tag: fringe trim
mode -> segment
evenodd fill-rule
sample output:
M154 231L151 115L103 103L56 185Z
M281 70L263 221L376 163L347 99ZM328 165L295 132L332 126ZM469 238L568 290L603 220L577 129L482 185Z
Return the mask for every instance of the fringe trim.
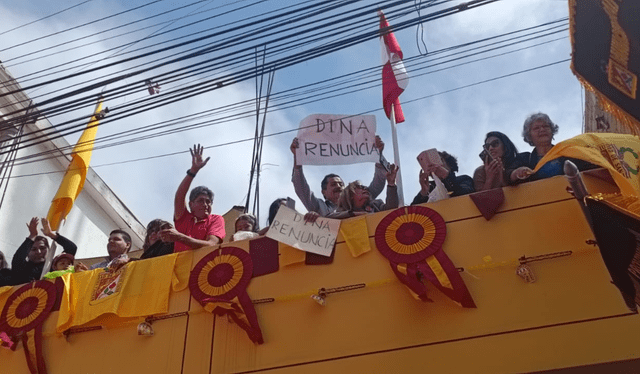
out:
M573 53L570 67L573 73L586 90L588 90L594 93L600 106L606 111L613 115L629 133L640 137L640 122L621 108L607 97L595 88L583 77L575 70L574 66ZM577 0L569 0L570 42L571 40L572 50L575 50L575 29L576 31L575 19L577 3Z

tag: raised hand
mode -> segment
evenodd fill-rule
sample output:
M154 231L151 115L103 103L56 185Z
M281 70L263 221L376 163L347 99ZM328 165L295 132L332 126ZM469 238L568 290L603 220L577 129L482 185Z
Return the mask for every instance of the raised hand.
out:
M396 182L396 178L399 167L394 164L389 165L389 170L386 175L387 182L388 186L395 186Z
M381 154L384 148L385 144L378 135L376 135L375 140L375 146L379 151Z
M430 173L428 173L420 169L419 177L419 181L421 188L421 194L424 196L428 195L430 190L429 177Z
M291 152L295 155L296 153L296 149L299 148L299 142L297 137L293 139L290 148Z
M57 237L57 234L53 232L52 231L49 223L47 219L45 218L41 218L42 226L43 226L41 230L44 235L54 239Z
M203 153L204 147L198 144L193 147L190 151L192 158L192 165L191 172L197 173L200 169L206 165L210 158L210 156L203 160Z
M30 234L29 238L35 237L38 235L38 231L37 229L39 222L39 221L38 217L33 217L27 225Z

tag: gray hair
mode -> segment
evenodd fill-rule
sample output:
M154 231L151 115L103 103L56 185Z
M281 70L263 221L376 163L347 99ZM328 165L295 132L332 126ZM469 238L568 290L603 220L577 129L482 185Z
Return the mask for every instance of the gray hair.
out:
M534 146L533 142L532 142L530 134L531 130L531 126L537 121L542 121L546 123L551 128L552 134L552 140L554 135L558 133L559 127L557 124L553 123L548 115L540 112L529 115L526 119L523 126L522 134L524 141L528 143L529 145Z
M192 202L196 200L198 196L203 195L207 195L209 199L213 202L214 198L214 194L210 189L205 186L199 186L192 189L189 196L189 201Z

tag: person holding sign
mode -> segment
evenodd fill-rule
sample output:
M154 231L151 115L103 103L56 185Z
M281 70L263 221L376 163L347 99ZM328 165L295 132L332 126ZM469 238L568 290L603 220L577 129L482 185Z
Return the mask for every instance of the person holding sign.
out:
M324 177L321 183L321 191L324 199L318 198L310 189L302 170L302 165L297 165L296 154L296 150L299 146L298 138L294 138L290 147L290 149L294 156L294 164L292 177L292 181L296 193L305 207L310 212L315 212L324 217L336 211L339 197L345 187L342 179L337 174L329 174ZM368 188L371 198L377 197L382 191L384 187L386 170L381 164L376 163L374 177ZM381 154L384 148L384 143L379 136L375 136L375 146Z
M443 183L446 189L452 197L468 194L475 192L473 179L466 175L456 176L455 174L458 170L458 166L456 158L446 152L437 152L440 157L439 163L433 162L421 162L422 168L419 175L419 180L421 187L420 192L416 195L411 204L414 205L429 202L429 194L436 186L435 181L429 181L429 177L433 174L437 176Z
M343 219L365 214L378 212L380 211L398 208L399 204L398 193L396 184L396 177L398 169L397 165L391 164L389 167L390 171L386 173L387 186L386 203L379 199L374 200L369 192L368 187L364 186L358 181L350 183L342 192L339 199L337 211L328 215L328 218Z
M194 187L189 196L189 210L185 204L186 194L198 171L206 165L210 158L203 160L203 147L198 144L191 149L192 163L191 168L187 170L186 175L177 189L174 202L174 218L175 228L167 228L160 232L161 239L166 242L175 242L174 251L176 252L216 245L222 242L225 235L225 226L223 216L211 214L212 203L214 196L212 191L204 186Z

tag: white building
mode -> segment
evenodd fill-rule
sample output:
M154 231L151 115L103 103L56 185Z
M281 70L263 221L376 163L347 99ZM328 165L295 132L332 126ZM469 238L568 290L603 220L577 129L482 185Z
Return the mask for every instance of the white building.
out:
M54 139L47 137L45 142L17 151L17 158L48 151L54 151L55 157L40 162L26 163L18 161L11 163L16 158L6 154L0 155L0 249L10 262L18 247L28 235L26 224L32 216L45 217L70 161L70 156L63 155L59 150L69 147L69 143L62 137ZM144 239L144 227L133 214L94 171L90 167L84 186L64 224L58 231L79 245L76 259L106 255L106 245L109 232L117 228L124 229L132 235L134 250L140 248ZM25 114L31 100L22 92L0 97L0 152L10 150L20 129L21 123L6 129L6 121ZM0 95L21 88L0 63ZM23 132L28 133L52 128L51 122L41 116L35 122L31 120L24 123Z

